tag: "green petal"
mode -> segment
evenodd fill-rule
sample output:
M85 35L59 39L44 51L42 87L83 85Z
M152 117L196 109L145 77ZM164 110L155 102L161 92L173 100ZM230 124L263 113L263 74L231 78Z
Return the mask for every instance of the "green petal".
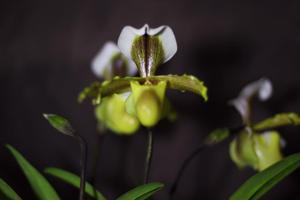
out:
M255 149L254 134L251 134L246 131L242 131L232 142L230 145L230 155L232 160L236 163L239 168L242 168L246 166L250 166L255 169L259 168L258 167L258 158L256 154Z
M138 130L139 126L139 122L137 118L133 115L127 113L126 110L125 105L126 99L122 96L118 94L115 94L110 96L103 98L102 103L96 107L95 113L98 120L108 128L114 132L120 134L124 134L129 135L134 133Z
M178 90L183 91L181 92L187 91L195 93L203 97L206 102L208 98L207 93L207 89L203 82L194 76L190 75L181 75L183 76L175 75L162 75L158 76L153 76L144 78L142 77L126 77L122 78L116 77L110 81L104 81L103 83L95 82L91 86L87 87L79 94L78 101L81 102L90 97L93 101L93 103L99 104L102 97L111 95L115 93L122 93L130 90L130 81L136 81L140 83L140 84L144 84L145 82L149 82L155 85L156 84L161 81L166 81L167 85L167 88Z
M282 114L277 114L274 116L266 119L262 121L255 124L253 128L258 131L264 130L267 129L271 129L282 126L293 125L295 126L300 125L300 117L298 114L294 113L280 113Z
M163 109L163 105L165 97L166 89L166 83L165 81L161 81L156 84L140 84L140 83L136 81L132 81L131 84L132 91L134 104L135 106L136 114L138 118L141 123L142 124L147 127L151 127L155 125L161 118Z
M167 87L172 89L179 90L183 92L187 91L195 93L203 97L206 102L208 99L207 92L207 88L204 84L204 83L194 76L192 75L180 75L182 76L176 75L159 75L161 76L157 76L149 77L149 80L152 81L156 82L159 81L166 81L167 83Z
M281 146L280 142L281 138L279 133L275 131L272 131L261 134L256 134L254 135L255 151L256 154L258 159L258 170L261 171L279 161L283 158L281 151Z

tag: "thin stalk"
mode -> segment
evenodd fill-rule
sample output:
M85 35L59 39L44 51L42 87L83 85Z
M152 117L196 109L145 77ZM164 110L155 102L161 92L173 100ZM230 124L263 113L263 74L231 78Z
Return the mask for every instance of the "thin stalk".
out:
M173 199L174 195L176 191L181 178L187 167L193 160L196 156L204 150L215 145L219 143L207 143L203 142L205 143L200 144L200 146L195 149L192 153L188 155L181 166L173 183L173 184L170 189L169 193L170 199ZM229 129L230 135L231 136L233 136L240 132L241 130L245 128L245 126L243 125L238 127L232 128Z
M172 186L171 187L169 194L170 194L170 199L173 199L173 197L176 191L181 178L187 167L195 157L207 147L209 146L205 145L200 145L199 147L190 154L188 156L184 161L179 170L176 177L174 182Z
M151 163L152 159L153 143L153 136L152 131L148 129L148 135L147 139L148 141L147 146L147 150L145 162L145 166L144 179L144 184L148 183L150 171Z
M99 159L99 155L100 147L104 139L105 135L106 134L97 134L96 137L96 143L94 149L93 159L92 172L92 176L91 183L93 186L94 193L95 197L95 199L98 199L98 193L95 191L97 190L96 188L97 172Z
M81 151L80 166L81 170L80 179L80 185L79 200L86 200L85 191L86 174L87 156L87 145L86 141L81 137L82 136L76 135L76 140L77 138L80 143Z

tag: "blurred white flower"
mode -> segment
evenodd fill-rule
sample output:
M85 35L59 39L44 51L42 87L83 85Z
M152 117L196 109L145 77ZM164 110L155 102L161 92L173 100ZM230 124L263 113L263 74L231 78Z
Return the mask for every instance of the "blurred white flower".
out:
M135 75L137 71L137 68L135 64L132 60L126 58L121 52L116 44L110 41L106 42L102 48L96 55L92 61L92 70L95 75L100 78L103 78L107 80L111 79L115 76Z
M259 100L264 101L268 100L271 97L272 93L272 84L270 80L266 78L262 78L257 81L251 83L245 86L242 90L237 98L230 101L229 103L235 107L240 114L245 124L249 124L250 122L250 105L251 101L254 96L258 95Z

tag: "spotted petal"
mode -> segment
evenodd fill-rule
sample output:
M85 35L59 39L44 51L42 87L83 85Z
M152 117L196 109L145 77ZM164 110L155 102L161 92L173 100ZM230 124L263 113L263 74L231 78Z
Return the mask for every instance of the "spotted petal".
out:
M118 45L123 54L134 61L136 64L142 77L150 76L154 75L156 70L159 65L166 62L173 57L177 50L177 44L174 33L170 27L166 26L161 26L157 28L152 29L147 24L142 27L143 28L137 29L130 26L125 26L121 32L118 41Z
M111 95L115 93L121 93L125 92L130 91L130 82L135 81L140 82L138 83L143 84L146 82L153 84L157 84L161 81L166 81L167 85L167 88L173 89L181 91L189 91L197 94L201 96L206 100L208 99L207 94L207 89L203 82L191 75L181 75L183 76L175 75L160 75L162 76L142 77L126 77L122 78L116 77L110 81L106 81L102 83L97 82L86 88L80 93L78 99L80 103L87 98L92 98L94 103L100 103L100 99L106 96Z

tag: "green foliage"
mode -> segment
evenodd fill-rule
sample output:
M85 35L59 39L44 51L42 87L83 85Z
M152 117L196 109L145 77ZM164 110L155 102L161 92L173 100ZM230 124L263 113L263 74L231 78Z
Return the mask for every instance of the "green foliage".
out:
M147 199L162 188L164 185L161 183L147 183L149 184L141 185L125 193L116 199L117 200L145 200Z
M22 200L22 198L7 184L4 180L0 178L0 199L3 200Z
M270 129L282 126L295 125L295 126L300 125L300 117L298 114L294 113L279 113L281 114L276 114L275 116L268 118L254 125L254 129L258 131L264 130L266 129Z
M57 168L54 168L50 167L52 168L47 168L43 171L46 171L44 172L67 183L77 188L81 187L80 186L80 177L78 176L77 175L65 170ZM89 183L86 182L85 189L86 194L87 194L93 198L97 199L98 200L105 200L105 197L98 191L97 190L95 195L95 192L94 187Z
M253 176L244 183L230 198L230 200L256 200L260 198L261 197L283 179L299 167L300 167L300 153L295 154L291 155L290 156L282 160L266 169L261 172L260 172Z
M54 114L43 114L43 115L48 121L52 127L53 127L60 132L66 135L71 136L75 136L74 133L75 132L71 125L68 121L68 120L64 118L61 116Z
M43 175L28 162L16 149L9 145L6 145L6 146L12 154L18 163L22 170L25 175L38 199L43 200L58 200L60 199L53 187L50 184Z

